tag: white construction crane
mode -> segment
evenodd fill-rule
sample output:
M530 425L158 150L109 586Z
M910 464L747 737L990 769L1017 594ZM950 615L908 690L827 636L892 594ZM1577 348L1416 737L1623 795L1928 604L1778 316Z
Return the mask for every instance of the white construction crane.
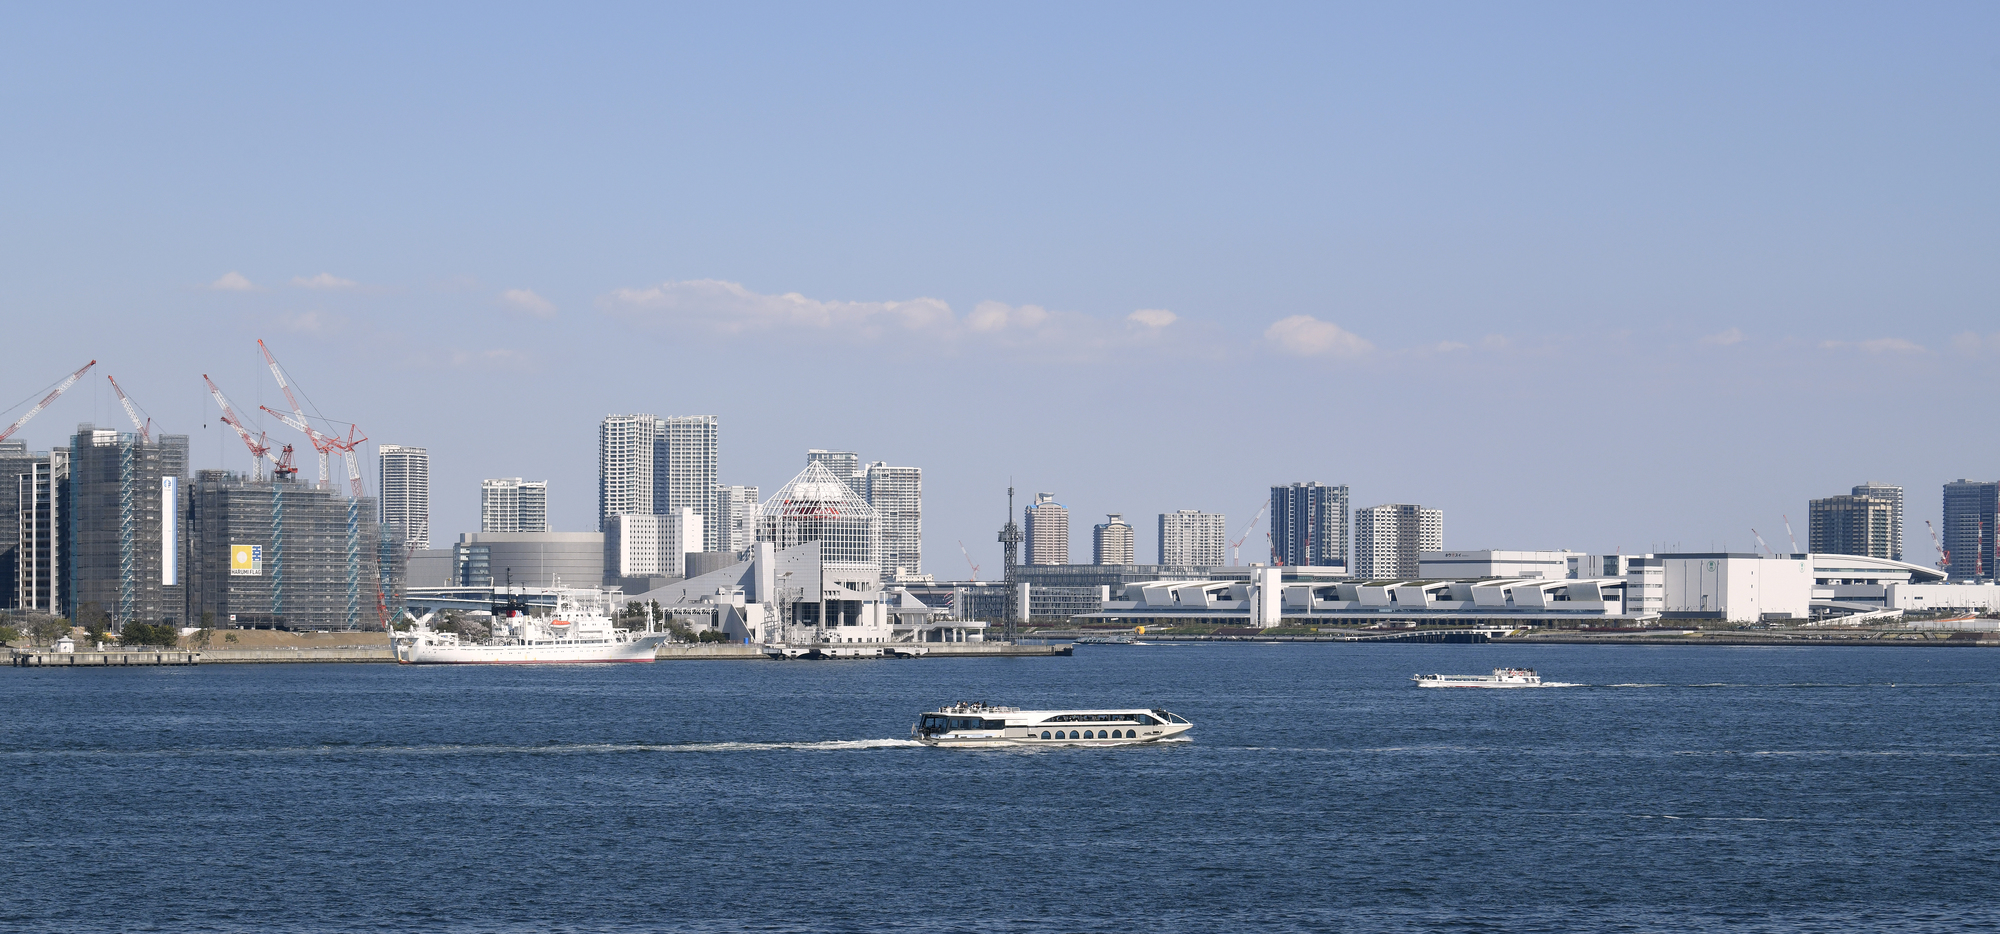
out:
M222 412L222 422L235 430L251 454L253 467L252 480L259 481L264 480L264 460L273 459L269 453L270 447L262 433L254 441L247 428L235 414L231 405L217 385L208 375L204 374L203 379Z
M1770 557L1775 558L1776 556L1772 549L1768 546L1754 527L1751 530L1759 548L1766 552Z
M1240 555L1240 546L1246 540L1269 507L1269 502L1265 501L1251 521L1245 527L1241 535L1232 542L1232 565L1241 566Z
M977 583L980 567L973 563L968 551L960 539L959 543L966 560L971 569L971 580Z
M1950 563L1949 551L1944 549L1935 529L1927 518L1925 523L1939 556L1937 565L1940 570L1949 571Z
M346 463L348 477L353 495L358 498L365 495L355 449L367 440L366 436L357 436L358 426L350 424L346 439L325 435L311 426L286 379L282 368L261 338L258 344L274 377L283 391L292 411L290 415L262 406L262 410L274 415L289 426L306 434L316 450L318 457L318 473L317 488L324 489L329 485L329 453L337 450L341 452Z
M143 420L136 405L122 390L114 378L107 373L107 378L126 413L139 432L143 442L150 443L150 417Z
M1800 554L1795 535L1789 523L1788 516L1780 516L1784 521L1792 551L1791 554Z
M38 403L5 430L0 432L0 441L4 441L44 409L86 373L97 362L93 360L71 374L61 382Z

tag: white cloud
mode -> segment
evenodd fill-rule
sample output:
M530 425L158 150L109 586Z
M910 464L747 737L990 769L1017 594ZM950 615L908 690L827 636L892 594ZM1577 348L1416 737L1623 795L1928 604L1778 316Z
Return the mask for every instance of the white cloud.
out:
M315 335L323 335L345 323L344 320L328 316L316 311L309 311L301 313L282 315L283 326L290 331Z
M1042 326L1052 318L1052 313L1037 305L1012 306L996 301L985 301L978 304L965 321L966 326L976 332L990 333L1009 329L1028 330Z
M653 287L617 289L606 298L610 307L640 318L693 323L727 335L781 329L804 330L856 330L873 333L888 328L912 331L944 330L957 323L948 304L933 298L918 298L904 301L864 302L812 299L795 292L781 295L758 294L737 283L708 279L665 282ZM1004 324L1009 314L1004 305L988 317Z
M1430 348L1435 352L1444 353L1469 349L1469 345L1461 342L1449 341L1442 341Z
M1284 352L1301 356L1326 355L1349 358L1362 356L1374 350L1374 346L1366 340L1332 323L1323 321L1308 315L1294 315L1274 323L1264 333L1264 337Z
M500 300L507 304L537 317L546 318L553 317L557 309L553 304L530 289L515 288L503 291L500 296Z
M312 289L329 290L351 289L358 287L358 282L338 277L326 272L310 277L294 277L291 281L294 286Z
M230 271L209 284L210 289L222 291L257 291L258 287L238 272Z
M1701 339L1701 343L1719 346L1729 346L1742 342L1746 337L1739 328L1732 327L1723 331L1705 336Z
M1954 336L1951 340L1953 348L1963 353L1978 353L1984 351L2000 351L2000 331L1983 336L1975 332L1967 331Z
M1925 353L1925 347L1901 338L1877 338L1857 342L1823 341L1820 345L1821 349L1833 350L1851 348L1874 354L1893 353Z
M1127 316L1127 320L1151 328L1164 328L1176 322L1179 318L1175 313L1164 309L1139 309Z

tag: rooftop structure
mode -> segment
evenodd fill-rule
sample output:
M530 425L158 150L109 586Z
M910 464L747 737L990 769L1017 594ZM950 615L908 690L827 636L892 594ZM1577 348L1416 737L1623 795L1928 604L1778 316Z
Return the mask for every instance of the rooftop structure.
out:
M760 507L758 539L782 550L813 542L820 543L819 559L827 580L854 587L873 588L882 580L879 550L880 528L874 508L821 462L813 461Z
M1465 579L1495 577L1510 577L1558 579L1578 576L1572 572L1572 553L1564 551L1528 551L1477 550L1473 551L1427 551L1420 555L1417 577L1425 579ZM1615 569L1609 576L1617 576Z

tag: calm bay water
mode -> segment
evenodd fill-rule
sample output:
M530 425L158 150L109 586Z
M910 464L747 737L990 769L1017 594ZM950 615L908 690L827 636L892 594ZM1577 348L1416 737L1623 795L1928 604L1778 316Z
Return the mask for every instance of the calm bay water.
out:
M1589 930L1994 930L2000 918L2000 652L1965 649L1733 649L1453 646L1083 646L1075 658L824 663L682 662L635 666L464 669L282 664L85 672L0 669L1 928L28 930L856 931ZM1195 721L1194 742L1157 747L983 752L918 748L903 739L919 708L961 698L1030 706L1159 705ZM1473 672L1516 663L1586 687L1532 691L1417 691L1404 680L1414 671Z

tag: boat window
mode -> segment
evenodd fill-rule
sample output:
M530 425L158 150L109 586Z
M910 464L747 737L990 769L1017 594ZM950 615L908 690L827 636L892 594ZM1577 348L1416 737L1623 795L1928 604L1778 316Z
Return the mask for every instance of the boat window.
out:
M1080 738L1078 731L1072 730L1069 733L1069 738L1074 739Z
M1160 722L1153 717L1145 714L1140 714L1133 718L1143 725L1153 725Z
M1084 733L1083 738L1087 739L1094 738L1094 734L1093 731L1087 730Z
M1112 738L1122 738L1123 734L1121 730L1112 730Z
M1042 739L1050 739L1051 735L1049 731L1044 731L1040 734Z

